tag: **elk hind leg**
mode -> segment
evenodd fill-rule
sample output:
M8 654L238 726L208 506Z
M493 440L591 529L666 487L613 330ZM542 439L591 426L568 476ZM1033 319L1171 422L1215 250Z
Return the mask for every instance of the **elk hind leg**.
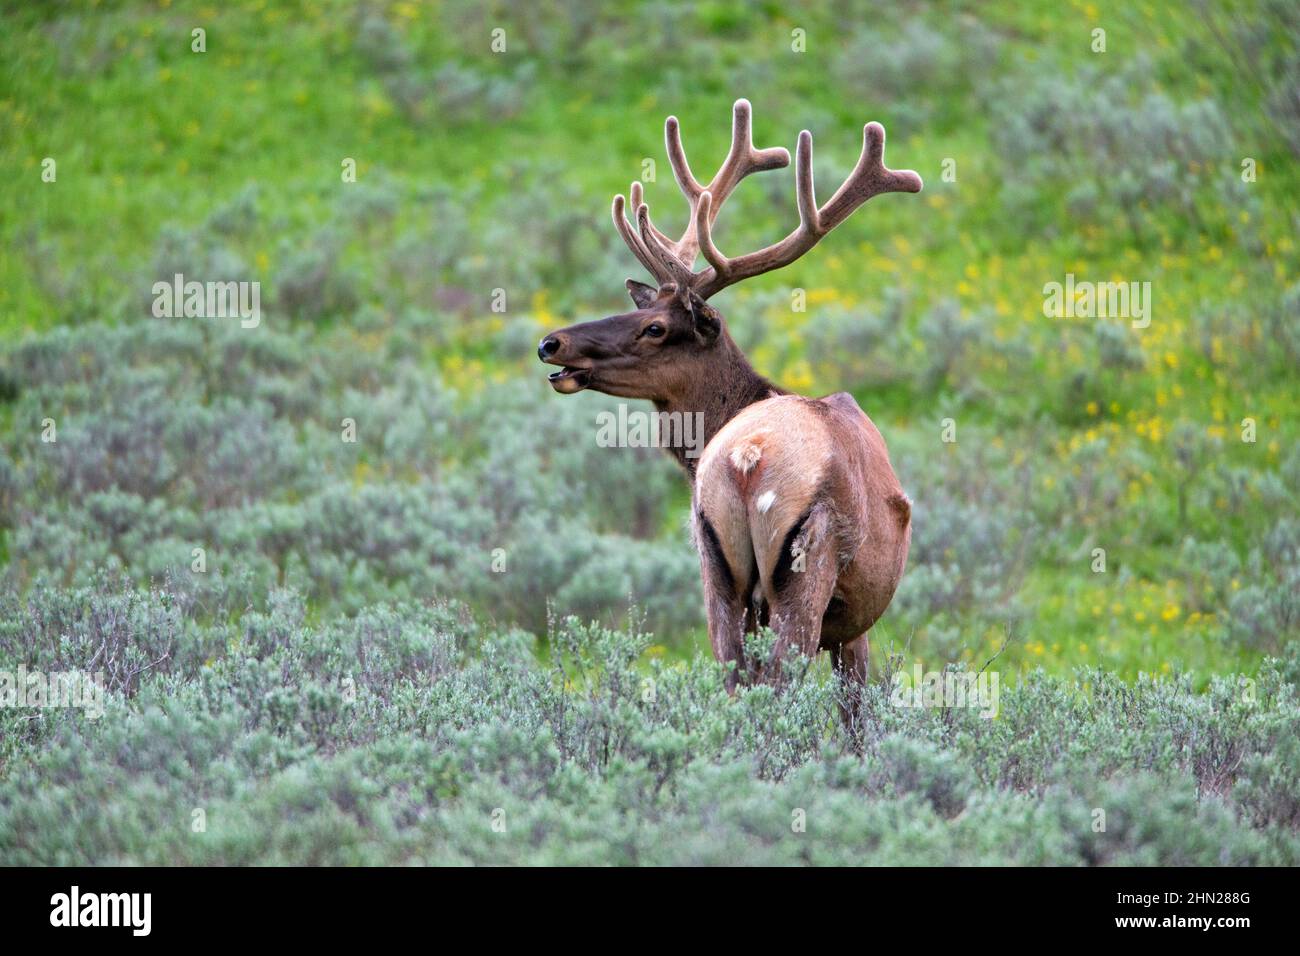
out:
M865 632L859 637L830 649L833 669L838 680L837 692L841 718L846 727L854 730L860 722L862 691L869 677L869 632Z
M753 629L753 617L737 588L733 572L720 545L713 527L703 515L697 515L697 530L709 639L716 660L727 669L724 678L724 685L728 694L734 693L737 684L747 673L744 638L746 633Z
M839 573L837 549L829 510L823 503L816 503L789 531L764 585L770 610L769 621L776 638L768 679L779 684L781 663L789 652L796 650L810 658L819 650L822 621L832 596Z

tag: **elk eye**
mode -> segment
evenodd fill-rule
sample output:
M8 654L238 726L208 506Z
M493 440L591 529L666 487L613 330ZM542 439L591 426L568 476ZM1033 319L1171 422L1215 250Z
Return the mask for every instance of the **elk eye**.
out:
M657 323L652 323L644 329L643 334L652 337L657 338L661 337L665 334L665 330L663 326Z

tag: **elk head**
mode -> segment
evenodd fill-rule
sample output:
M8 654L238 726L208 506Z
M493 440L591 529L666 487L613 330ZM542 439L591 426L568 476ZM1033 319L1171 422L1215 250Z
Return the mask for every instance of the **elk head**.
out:
M548 376L554 390L567 394L589 388L620 397L662 401L679 392L681 385L708 370L709 358L723 331L722 316L689 288L682 294L672 282L657 289L629 278L626 283L637 310L561 329L546 336L539 345L538 354L543 361L565 368Z
M680 239L672 240L652 225L640 182L633 182L629 193L637 224L635 230L627 219L625 196L615 196L612 211L615 225L630 250L657 282L657 287L630 280L626 282L637 310L553 331L542 339L537 352L543 362L563 367L548 377L555 391L568 394L589 388L616 396L669 402L716 369L719 350L737 352L720 313L706 302L713 295L738 281L780 268L796 260L870 198L884 192L920 192L923 183L915 171L891 171L883 165L884 129L878 122L864 126L864 144L857 165L833 196L819 208L814 197L811 134L806 130L799 135L796 153L796 202L801 222L787 237L760 250L732 258L719 251L712 238L712 228L721 207L739 182L750 173L786 167L790 156L783 147L757 149L753 146L750 103L742 98L734 104L731 148L724 162L706 187L693 176L682 146L678 120L670 115L665 124L666 148L674 176L690 207L689 221ZM701 253L708 265L695 273L695 260Z

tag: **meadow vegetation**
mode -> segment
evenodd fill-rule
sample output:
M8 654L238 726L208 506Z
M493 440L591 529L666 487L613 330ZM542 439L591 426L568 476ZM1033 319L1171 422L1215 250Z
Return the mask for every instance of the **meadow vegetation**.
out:
M105 670L107 713L0 707L0 862L1295 863L1300 855L1300 425L1300 180L1300 12L1288 2L1196 3L1177 16L1161 3L864 4L544 2L526 19L510 3L68 1L0 11L0 670ZM697 174L725 151L731 100L753 101L756 143L792 147L799 128L814 132L820 188L844 178L871 118L889 130L888 163L923 174L922 195L877 197L804 260L715 300L760 373L810 395L850 390L881 428L915 512L912 552L900 592L874 634L876 676L857 727L842 728L824 660L780 697L761 687L728 699L707 649L684 482L662 452L597 446L596 414L615 399L551 394L533 350L544 331L628 308L622 279L641 275L608 220L608 201L653 159L659 175L645 189L662 227L684 208L662 152L662 117L678 114ZM1000 716L891 705L892 670L982 668L1003 676ZM150 286L175 275L262 283L262 321L152 317ZM795 220L789 171L747 180L718 222L724 251L771 242ZM1151 283L1151 320L1044 316L1044 285L1067 279Z

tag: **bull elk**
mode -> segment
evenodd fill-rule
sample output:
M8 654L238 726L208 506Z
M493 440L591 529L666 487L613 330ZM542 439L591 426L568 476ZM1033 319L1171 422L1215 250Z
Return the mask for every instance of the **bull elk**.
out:
M544 336L537 350L542 361L562 368L548 377L554 390L565 395L589 389L624 398L650 400L661 413L703 414L705 448L695 459L682 448L671 448L692 484L692 530L700 556L710 643L719 662L736 664L726 679L729 692L739 677L780 681L780 662L793 647L812 657L821 648L830 652L836 675L854 684L867 679L868 632L887 607L900 580L909 548L911 503L900 487L879 431L848 392L815 399L788 393L757 374L733 340L720 313L706 301L727 286L794 262L874 195L889 192L920 192L923 182L915 172L889 170L883 163L885 132L878 122L865 125L863 150L853 171L825 205L815 203L810 132L799 134L795 166L799 225L779 242L751 253L728 258L713 241L713 225L726 199L746 175L789 165L785 148L753 148L750 104L742 99L734 103L731 148L714 178L704 186L690 172L676 117L667 118L664 135L674 177L689 203L691 216L680 239L672 240L653 225L639 182L631 184L630 201L637 228L628 222L625 196L613 198L613 220L625 243L658 285L626 280L636 310L568 327ZM777 638L770 662L746 660L745 635L769 626ZM693 271L700 253L708 266Z

